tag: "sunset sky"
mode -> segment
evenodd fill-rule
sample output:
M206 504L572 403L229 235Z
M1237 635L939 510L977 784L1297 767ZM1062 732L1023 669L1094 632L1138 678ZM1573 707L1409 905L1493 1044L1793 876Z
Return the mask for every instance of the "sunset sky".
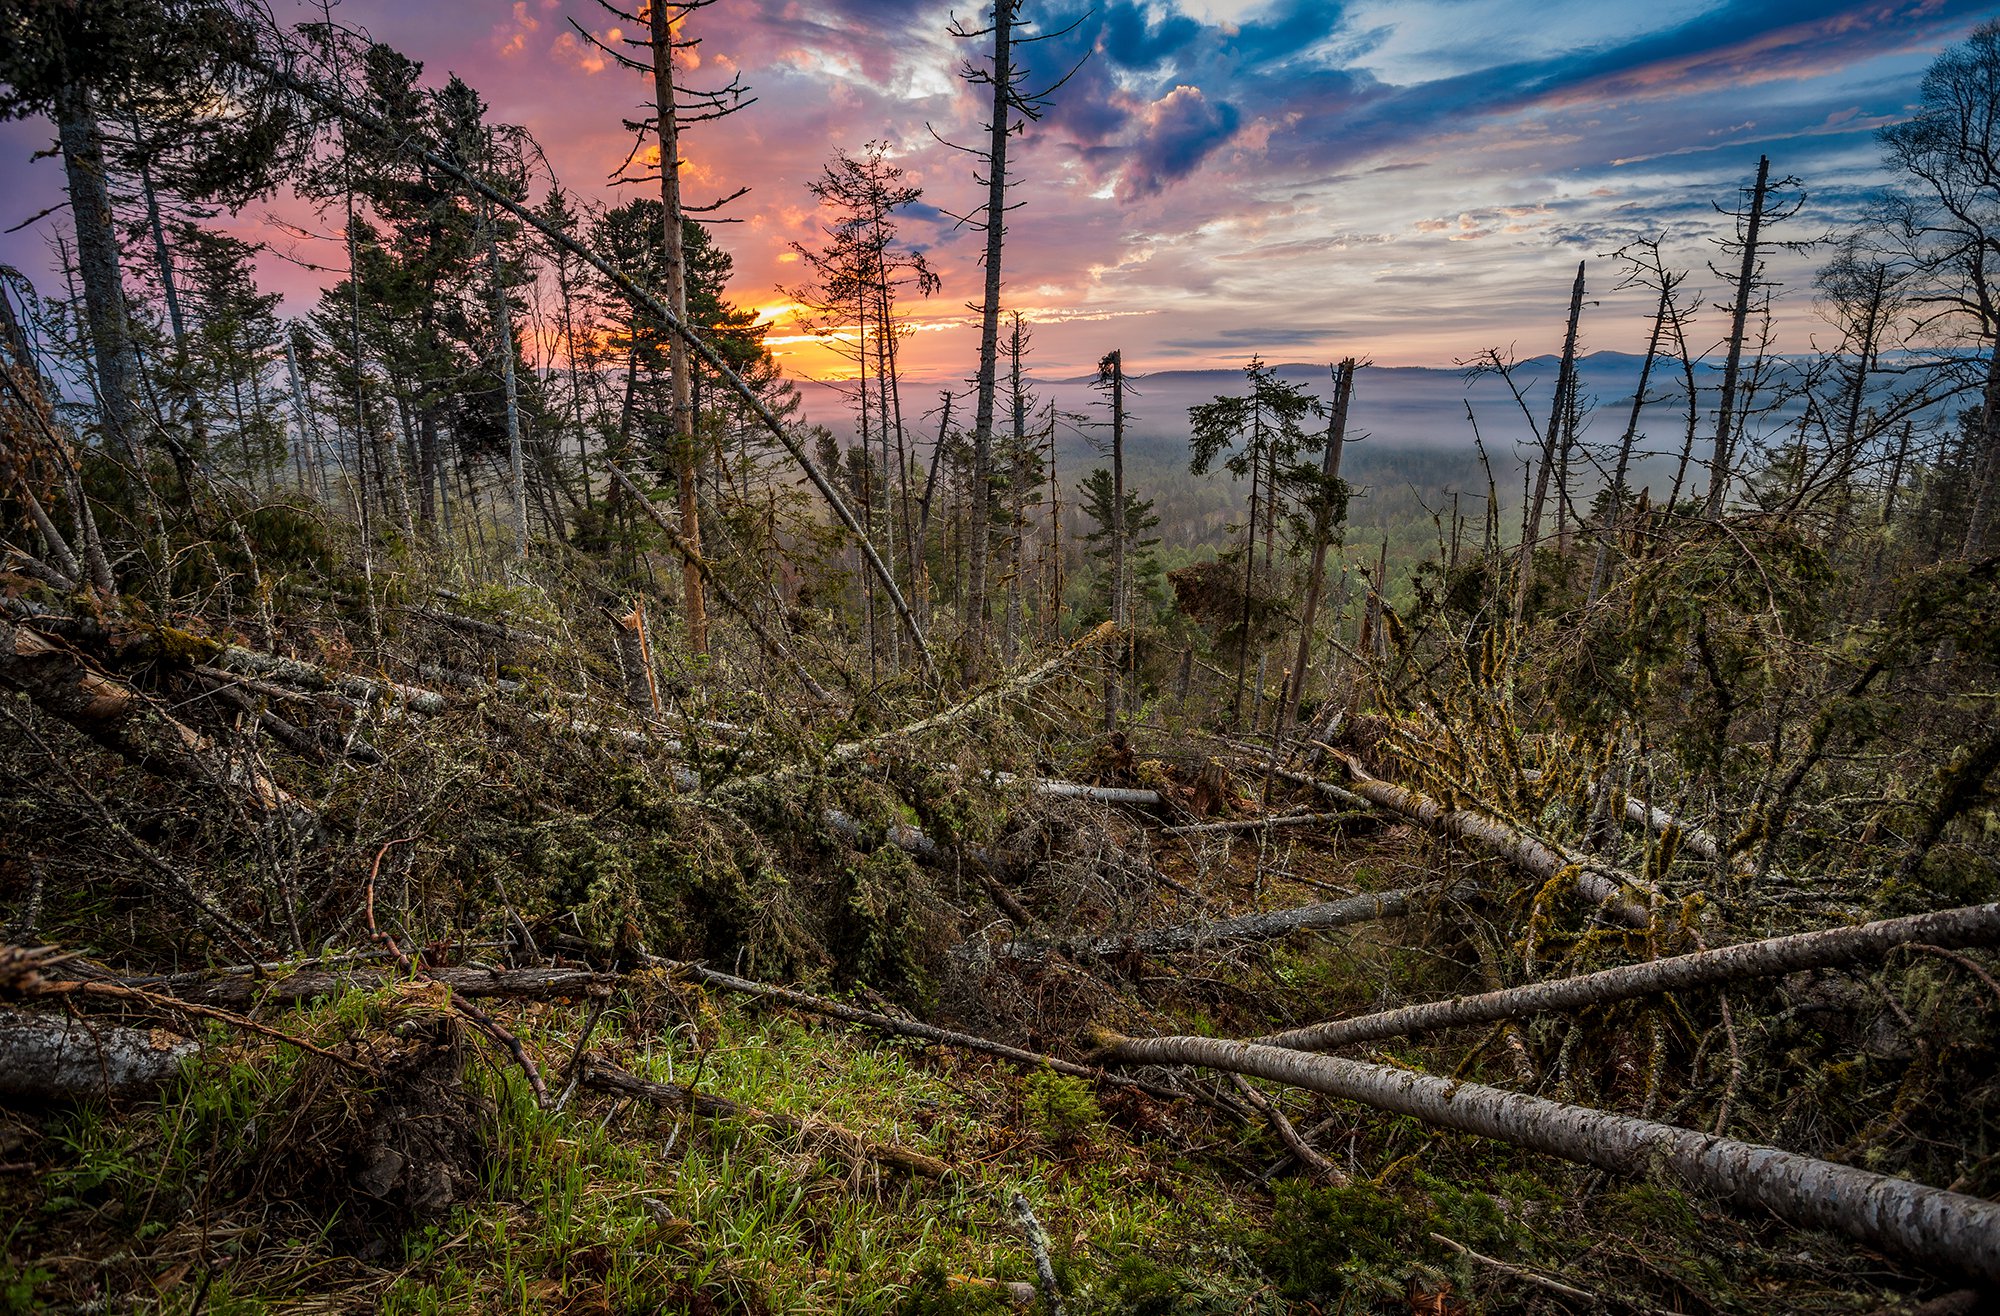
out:
M1801 237L1853 217L1882 180L1873 130L1907 113L1927 62L1994 10L1960 0L1467 0L1241 1L1028 0L1040 30L1075 29L1030 48L1044 81L1091 56L1022 138L1006 258L1007 302L1034 320L1037 375L1076 374L1115 346L1135 371L1360 355L1384 364L1441 364L1511 342L1525 355L1555 350L1573 264L1641 235L1667 233L1681 263L1701 267L1719 220L1710 207L1750 179L1760 151L1806 184L1810 203L1788 232ZM740 74L758 101L733 119L696 128L685 140L691 202L750 186L718 237L738 261L732 299L778 318L777 348L797 374L824 375L833 360L786 330L787 241L817 235L807 184L834 150L882 138L926 194L903 228L945 277L942 294L911 309L913 373L942 379L972 370L980 240L948 219L979 204L969 158L932 139L975 140L984 109L955 71L977 49L948 35L952 6L900 0L719 0L686 26L701 41L682 77L697 88ZM605 35L617 22L590 0L345 0L335 15L425 62L429 78L457 72L487 95L497 117L529 126L566 185L602 198L647 84L580 43L566 19ZM51 134L37 121L0 131L1 227L19 222L59 196L60 163L27 159ZM1638 349L1649 301L1612 291L1612 263L1593 259L1586 349ZM1804 348L1812 326L1808 257L1783 267L1793 289L1779 346ZM49 219L0 241L0 257L46 279ZM265 274L303 308L314 276L272 258ZM269 207L254 206L233 222L244 235L263 232ZM280 19L308 17L292 0L274 0ZM1721 298L1721 280L1703 271L1695 281ZM338 248L297 254L338 264Z

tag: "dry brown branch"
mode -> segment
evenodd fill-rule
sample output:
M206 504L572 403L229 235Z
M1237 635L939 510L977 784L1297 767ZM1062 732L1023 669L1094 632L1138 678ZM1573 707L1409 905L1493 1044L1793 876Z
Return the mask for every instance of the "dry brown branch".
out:
M1267 1120L1293 1157L1326 1182L1335 1186L1346 1186L1350 1178L1302 1137L1281 1109L1241 1074L1231 1074L1231 1081L1241 1096Z

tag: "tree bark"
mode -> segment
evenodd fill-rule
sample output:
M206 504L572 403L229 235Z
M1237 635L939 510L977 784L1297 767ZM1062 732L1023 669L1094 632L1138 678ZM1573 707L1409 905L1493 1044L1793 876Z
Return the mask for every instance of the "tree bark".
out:
M1523 832L1503 820L1469 809L1449 809L1419 792L1369 776L1352 757L1342 755L1354 780L1354 791L1369 802L1402 815L1425 826L1485 848L1546 883L1568 868L1575 868L1575 889L1613 919L1630 927L1644 928L1650 920L1646 910L1623 895L1631 880L1595 864L1589 858L1559 850Z
M1740 1205L1764 1208L1796 1225L1840 1231L1865 1243L1899 1251L1928 1266L2000 1282L2000 1204L1783 1151L1480 1085L1339 1058L1243 1042L1194 1037L1134 1040L1103 1033L1098 1058L1108 1063L1197 1066L1269 1079L1420 1120L1429 1125L1481 1136L1622 1174L1671 1177Z
M1748 314L1756 274L1758 243L1769 186L1769 157L1760 156L1738 278L1729 347L1718 406L1718 419L1705 512L1712 519L1720 516L1725 505L1731 470L1735 402Z
M67 81L57 90L54 108L77 242L77 253L92 347L92 360L107 443L125 461L143 458L142 423L136 397L138 365L120 270L120 248L108 187L101 132L88 87Z
M1284 710L1274 729L1272 761L1276 760L1286 732L1296 720L1310 660L1312 635L1324 582L1326 555L1333 537L1344 518L1344 506L1338 519L1327 502L1335 497L1341 468L1347 419L1351 400L1356 363L1352 357L1343 360L1335 372L1335 395L1323 459L1321 500L1315 511L1313 550L1300 626L1300 637Z
M160 1030L146 1030L108 1025L60 1014L39 1014L0 1008L0 1095L11 1099L50 1102L117 1096L138 1096L158 1092L180 1072L183 1061L195 1053L196 1044Z
M993 98L986 159L988 170L985 216L984 284L974 430L967 587L961 610L968 641L969 670L976 675L982 663L985 638L985 585L995 403L1007 176L1007 151L1014 108L1012 51L1013 31L1018 0L994 0Z
M663 209L663 274L674 321L687 324L687 299L682 206L679 184L678 125L673 74L673 45L668 5L658 0L650 6L649 27L660 152L660 178ZM699 565L701 534L697 492L699 461L691 384L692 360L684 336L677 334L670 338L669 355L675 437L674 463L682 534L695 553L683 560L683 604L690 648L696 654L708 653L708 625L704 596L704 577Z
M2000 904L1989 904L1746 943L1445 1001L1431 1002L1295 1029L1257 1039L1265 1045L1315 1051L1448 1028L1488 1023L1539 1013L1602 1006L1624 1000L1875 959L1897 946L1919 943L1947 948L2000 943Z

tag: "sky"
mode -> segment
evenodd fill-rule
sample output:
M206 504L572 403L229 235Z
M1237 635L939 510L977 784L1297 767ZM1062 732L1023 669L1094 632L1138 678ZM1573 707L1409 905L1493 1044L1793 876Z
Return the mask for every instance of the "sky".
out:
M1853 220L1884 181L1874 131L1908 114L1929 61L1997 10L1947 0L1028 0L1022 10L1046 39L1025 47L1037 86L1070 76L1018 138L1003 272L1006 304L1032 323L1032 372L1047 379L1082 373L1115 347L1131 372L1356 357L1386 365L1448 365L1497 345L1528 356L1558 350L1575 262L1589 260L1584 350L1641 350L1652 302L1645 292L1618 289L1613 250L1636 237L1661 236L1713 302L1727 298L1711 239L1731 226L1712 203L1732 203L1768 153L1774 174L1802 179L1807 204L1775 237L1807 237ZM982 27L979 0L719 0L686 19L682 82L697 89L741 77L756 103L683 136L685 194L695 204L747 186L716 235L736 260L730 299L766 314L783 364L802 378L838 375L841 362L794 325L783 289L801 277L790 243L821 240L809 184L834 152L879 140L924 196L903 215L902 234L944 277L938 296L910 304L905 364L917 378L968 377L976 367L983 236L953 221L983 200L971 157L945 144L978 142L987 111L958 69L988 45L951 36L953 18ZM650 83L580 41L571 20L610 40L632 28L590 0L342 0L335 16L422 61L431 80L456 72L485 94L496 118L529 127L565 186L601 199L642 190L609 186ZM324 231L281 199L226 219L233 232L273 241L261 272L301 311L320 277L287 259L339 264L339 246L294 237L273 218ZM52 130L33 122L0 126L0 228L16 224L60 198L60 162L30 159ZM1814 334L1809 256L1781 255L1780 349L1805 350ZM45 279L55 215L0 239L0 258ZM1696 338L1720 339L1726 317L1709 309ZM314 16L295 0L270 0L280 20Z

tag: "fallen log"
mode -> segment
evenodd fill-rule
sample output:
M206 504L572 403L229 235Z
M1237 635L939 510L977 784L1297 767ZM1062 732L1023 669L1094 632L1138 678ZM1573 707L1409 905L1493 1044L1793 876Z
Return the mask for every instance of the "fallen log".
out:
M1257 761L1258 768L1293 784L1309 788L1330 799L1355 809L1366 810L1373 807L1372 802L1362 796L1335 784L1282 766L1270 766ZM1232 745L1240 755L1253 762L1243 748Z
M180 986L174 994L190 1001L239 1009L261 1004L299 1004L349 991L372 991L402 978L401 974L364 968L322 970L302 970L279 977L233 976ZM619 974L582 969L501 969L467 966L425 968L424 979L445 985L456 997L537 1000L592 998L608 995L622 981Z
M1652 834L1661 834L1673 829L1678 835L1680 848L1712 863L1722 863L1725 857L1723 845L1714 835L1635 796L1627 795L1624 804L1625 821ZM1530 783L1539 780L1541 773L1535 769L1523 769L1521 776ZM1603 782L1593 783L1590 794L1594 800L1603 788Z
M420 715L435 716L444 713L449 706L447 698L438 692L385 679L377 679L351 673L337 673L308 662L231 645L220 646L215 656L216 665L232 671L264 677L278 684L306 690L329 690L360 704L387 703L401 705Z
M1454 1027L1490 1023L1539 1013L1607 1005L1623 1000L1874 959L1901 945L1924 944L1946 948L2000 943L2000 902L1745 943L1449 1000L1419 1004L1272 1034L1257 1040L1264 1045L1313 1051Z
M1161 793L1151 789L1101 786L1040 778L1025 778L1006 772L986 773L988 779L999 786L1025 782L1032 793L1045 798L1078 799L1140 807L1158 807L1164 802Z
M1643 928L1650 922L1647 910L1625 896L1628 886L1644 890L1634 879L1584 856L1551 846L1500 819L1472 809L1450 809L1417 791L1371 776L1352 756L1340 755L1354 781L1354 791L1367 802L1396 813L1428 828L1484 848L1547 883L1568 869L1574 869L1575 888L1607 916L1629 927Z
M1380 815L1371 810L1328 813L1309 813L1272 816L1250 819L1172 826L1161 829L1161 835L1174 837L1276 829L1295 827L1330 826L1342 823L1371 819Z
M1053 951L1109 958L1127 954L1166 955L1223 943L1275 940L1299 931L1324 930L1404 916L1421 898L1438 890L1433 886L1420 886L1226 919L1181 925L1157 930L1102 937L1080 942L1008 942L996 947L994 954L1005 958L1039 960Z
M833 1122L769 1111L704 1092L685 1085L648 1080L600 1060L586 1060L582 1081L587 1086L706 1117L735 1119L837 1144L850 1161L868 1160L926 1178L945 1179L953 1173L951 1166L942 1160L900 1144L875 1141Z
M1794 1224L1842 1232L1867 1244L1900 1252L1925 1265L2000 1283L2000 1204L1806 1156L1490 1087L1341 1058L1245 1042L1196 1037L1132 1039L1099 1029L1096 1058L1108 1064L1194 1066L1268 1079L1420 1120L1428 1125L1473 1134L1639 1178L1669 1171L1682 1182L1740 1205L1762 1207Z
M256 813L292 824L311 825L315 816L248 756L231 753L167 712L140 691L110 675L75 650L28 625L0 618L0 685L23 691L40 709L70 724L97 744L160 775L206 787L224 786L237 792Z
M64 1014L43 1014L0 1008L0 1098L37 1101L64 1101L109 1096L131 1096L157 1092L179 1073L183 1061L197 1050L193 1042L158 1029L147 1030L104 1024Z

